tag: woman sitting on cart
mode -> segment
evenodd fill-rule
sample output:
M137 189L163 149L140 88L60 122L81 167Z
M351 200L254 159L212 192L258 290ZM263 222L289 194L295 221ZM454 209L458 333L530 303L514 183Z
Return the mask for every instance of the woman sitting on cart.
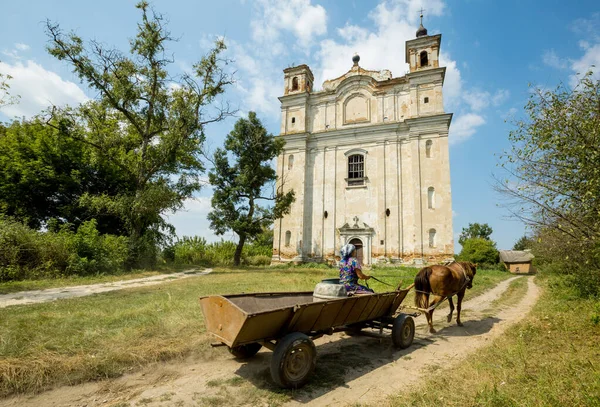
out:
M371 278L370 276L366 275L362 272L361 267L357 259L354 257L356 250L355 246L351 244L346 244L341 249L340 253L341 257L340 266L340 283L343 283L349 295L374 293L374 291L367 287L358 284L358 278L366 280Z

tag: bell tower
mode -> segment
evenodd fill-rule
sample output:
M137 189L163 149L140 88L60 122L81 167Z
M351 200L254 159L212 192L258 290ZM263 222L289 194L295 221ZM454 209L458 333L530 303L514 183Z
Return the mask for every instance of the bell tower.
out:
M435 68L439 68L439 54L441 39L441 34L429 36L427 30L423 25L423 15L421 12L421 23L416 33L417 38L406 42L406 63L409 63L411 73L418 71Z
M306 92L310 93L312 90L314 80L313 73L307 65L303 64L298 66L288 68L284 70L284 81L285 83L284 96L294 94L302 93Z

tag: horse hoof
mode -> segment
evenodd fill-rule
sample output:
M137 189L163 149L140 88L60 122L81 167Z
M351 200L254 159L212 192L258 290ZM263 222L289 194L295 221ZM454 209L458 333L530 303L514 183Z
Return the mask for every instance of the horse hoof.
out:
M430 330L430 333L434 334L438 332L434 329L432 327Z
M457 322L457 325L462 327L463 325L463 323L461 322Z
M447 321L448 323L451 322L452 318L452 315L450 315L447 317Z

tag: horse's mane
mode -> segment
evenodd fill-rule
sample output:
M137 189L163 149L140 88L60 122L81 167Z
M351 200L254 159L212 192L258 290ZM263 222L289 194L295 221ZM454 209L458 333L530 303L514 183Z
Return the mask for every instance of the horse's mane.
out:
M454 261L449 261L444 263L443 265L447 267L448 267L455 263L462 267L465 271L465 272L470 279L474 279L473 278L476 272L476 265L470 262L464 261L460 261L452 260Z
M465 271L470 279L474 279L473 278L476 272L476 265L472 264L474 263L463 261L457 263L462 266Z

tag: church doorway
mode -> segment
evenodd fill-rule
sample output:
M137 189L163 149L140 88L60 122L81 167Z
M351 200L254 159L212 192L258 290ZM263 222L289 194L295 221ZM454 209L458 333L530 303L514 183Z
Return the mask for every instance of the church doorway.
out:
M361 240L357 238L355 238L348 242L356 247L356 257L357 259L359 264L362 265L363 263L363 244Z

